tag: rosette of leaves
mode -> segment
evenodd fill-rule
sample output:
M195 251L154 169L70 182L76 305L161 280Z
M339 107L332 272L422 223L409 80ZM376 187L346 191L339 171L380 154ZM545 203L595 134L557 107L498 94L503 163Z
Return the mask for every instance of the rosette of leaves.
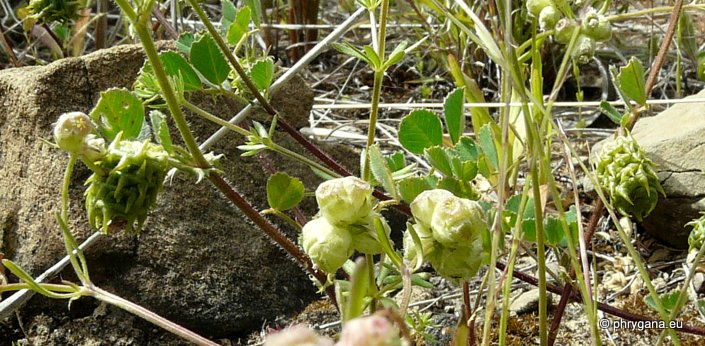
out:
M95 166L102 170L94 170L94 174L89 177L85 183L89 186L85 193L85 202L89 223L96 228L107 232L111 222L125 222L127 232L140 232L149 211L154 205L166 175L170 167L168 154L162 146L149 141L123 140L120 132L110 145L104 157L94 162Z
M629 133L628 135L619 137L615 140L605 145L600 154L597 166L597 175L599 183L609 194L612 205L623 215L633 217L640 222L656 207L659 193L665 195L655 171L653 162L647 157L644 151Z
M79 0L72 1L60 0L31 0L26 8L31 12L31 17L42 23L58 22L65 23L71 20L76 20L79 16L79 12L83 6L84 2Z

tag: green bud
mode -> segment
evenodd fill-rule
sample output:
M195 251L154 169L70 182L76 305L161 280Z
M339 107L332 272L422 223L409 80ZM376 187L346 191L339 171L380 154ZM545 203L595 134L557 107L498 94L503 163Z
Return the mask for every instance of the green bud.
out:
M605 41L610 39L612 33L611 28L611 24L606 16L597 13L597 11L593 9L590 10L592 11L588 11L583 19L582 26L583 33L588 36L597 41Z
M477 239L481 237L483 232L487 230L487 226L485 220L484 211L478 202L452 196L438 202L433 214L431 224L431 229L433 233L433 237L441 244L447 247L453 247L468 246Z
M554 6L554 4L552 0L527 0L526 5L528 12L533 15L533 16L538 18L540 14L543 9L549 6Z
M478 239L468 246L453 248L448 248L444 247L433 256L428 259L438 273L445 278L458 281L458 282L467 280L475 276L482 262L484 254L481 239Z
M545 31L554 28L557 22L562 18L562 14L553 6L545 6L541 11L538 17L539 26L541 30Z
M353 251L351 234L348 230L330 224L326 218L321 217L310 221L303 226L301 240L301 245L316 266L328 273L335 273L345 262L349 258Z
M55 141L60 148L70 153L79 155L83 151L84 145L84 140L94 129L93 125L89 116L81 112L69 112L61 115L55 124L53 132L54 138Z
M372 207L372 186L366 182L356 177L350 176L347 177L329 180L320 184L316 191L316 197L321 214L331 223L337 225L363 224L368 223Z
M573 51L571 55L579 64L587 64L594 55L596 48L596 41L592 38L586 35L580 34L577 39L577 41Z
M371 315L350 320L346 322L342 331L340 340L337 345L344 346L401 346L402 344L398 329L391 321L384 317L376 315Z
M575 21L567 18L563 18L558 20L554 28L554 37L555 41L561 44L568 44L573 34L574 30L579 30L579 28Z
M699 218L692 221L686 224L686 226L692 226L692 229L688 239L689 249L691 251L699 251L705 242L705 215Z
M436 208L436 204L443 200L454 196L451 192L441 189L435 189L433 190L427 190L419 194L411 203L410 208L416 222L426 228L430 228L433 214Z
M637 221L641 221L656 207L659 193L665 195L655 171L653 163L631 135L619 137L604 146L598 157L597 172L597 177L600 184L609 194L612 205L624 216L633 216Z
M352 239L352 246L354 250L364 254L378 254L383 251L382 247L375 231L372 227L360 225L350 225L345 228L350 232Z

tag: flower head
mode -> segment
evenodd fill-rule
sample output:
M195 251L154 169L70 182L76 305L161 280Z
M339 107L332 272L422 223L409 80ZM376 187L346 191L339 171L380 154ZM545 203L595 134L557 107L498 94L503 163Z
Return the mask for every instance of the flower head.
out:
M401 341L398 330L391 321L381 316L372 315L370 316L362 317L351 320L346 323L343 329L340 340L335 346L394 346L401 345Z
M345 263L352 253L353 249L352 244L352 238L350 232L346 229L331 225L326 218L317 218L306 223L302 230L301 243L304 250L315 264L324 271L329 273L333 273Z
M349 176L347 177L329 180L320 184L316 191L316 198L321 213L331 224L342 225L347 225L359 223L367 223L372 209L372 186L366 182L356 177Z

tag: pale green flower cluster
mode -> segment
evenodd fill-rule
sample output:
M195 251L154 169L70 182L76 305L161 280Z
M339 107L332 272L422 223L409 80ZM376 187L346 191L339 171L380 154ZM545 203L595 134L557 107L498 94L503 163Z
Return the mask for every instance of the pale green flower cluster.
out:
M411 210L415 220L416 224L408 224L414 229L406 231L404 239L405 258L413 262L419 261L419 256L425 261L429 261L439 274L447 278L457 280L465 280L475 275L481 264L483 258L482 235L487 229L484 211L478 202L458 197L445 190L437 189L425 191L417 196L411 204ZM421 253L415 245L412 237L411 230L418 235L421 245Z
M62 149L77 156L82 159L92 162L105 154L106 146L104 140L92 133L94 131L94 127L89 116L81 112L69 112L61 115L54 126L53 134L56 144Z
M350 176L342 178L333 179L320 184L316 191L316 197L320 211L320 217L309 222L303 227L301 241L301 245L312 260L314 264L326 272L332 273L342 266L354 251L366 254L377 254L382 252L382 248L372 225L372 220L380 216L372 211L373 203L372 186L359 178Z

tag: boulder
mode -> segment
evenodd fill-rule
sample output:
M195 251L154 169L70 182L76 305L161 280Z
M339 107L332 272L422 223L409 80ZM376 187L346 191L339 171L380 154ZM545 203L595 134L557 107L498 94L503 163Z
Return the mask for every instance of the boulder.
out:
M263 322L296 312L318 297L315 288L303 270L269 240L206 181L196 184L194 177L178 175L166 186L140 235L117 234L103 237L86 253L92 279L96 285L137 303L195 331L214 338L233 337L261 327ZM111 87L129 87L135 79L144 59L140 46L126 45L101 51L79 58L63 59L42 67L27 67L0 71L0 251L35 277L64 256L64 245L54 215L60 209L60 187L68 155L44 142L51 139L52 124L61 113L69 111L90 112L101 91ZM266 208L265 186L267 175L263 173L261 162L256 157L242 158L236 146L242 144L242 138L234 134L229 134L210 149L225 155L221 167L226 177L260 210ZM72 302L70 314L64 301L52 301L37 295L21 310L24 323L33 326L29 332L50 328L63 329L67 336L72 328L71 319L103 317L107 312L95 313L97 304L88 297ZM300 78L295 78L272 98L275 108L296 127L306 125L314 94ZM71 183L70 227L80 242L93 232L87 222L83 202L84 181L91 173L79 162ZM244 107L230 99L194 95L192 102L227 119ZM296 162L271 154L276 168L301 178L310 191L320 182L309 169ZM203 141L219 128L187 112L187 117L197 138ZM132 328L129 336L135 345L152 338L153 330ZM276 136L282 144L299 152L304 152L283 134ZM315 214L315 201L308 197L303 205L308 216ZM356 155L342 149L341 157L357 163ZM61 278L75 280L70 270L65 270ZM86 344L74 332L73 344ZM173 48L173 43L162 43L161 49ZM6 320L0 331L12 329ZM176 129L172 127L172 137L179 137ZM285 230L294 240L296 232Z
M633 129L632 134L656 165L657 172L667 196L660 199L655 209L642 223L645 231L667 245L678 248L686 248L690 229L683 226L693 219L699 217L701 212L705 211L705 144L705 103L682 103L673 106L654 116L641 118ZM697 94L684 98L688 100L705 98L705 90ZM604 141L593 147L593 153L597 153Z

